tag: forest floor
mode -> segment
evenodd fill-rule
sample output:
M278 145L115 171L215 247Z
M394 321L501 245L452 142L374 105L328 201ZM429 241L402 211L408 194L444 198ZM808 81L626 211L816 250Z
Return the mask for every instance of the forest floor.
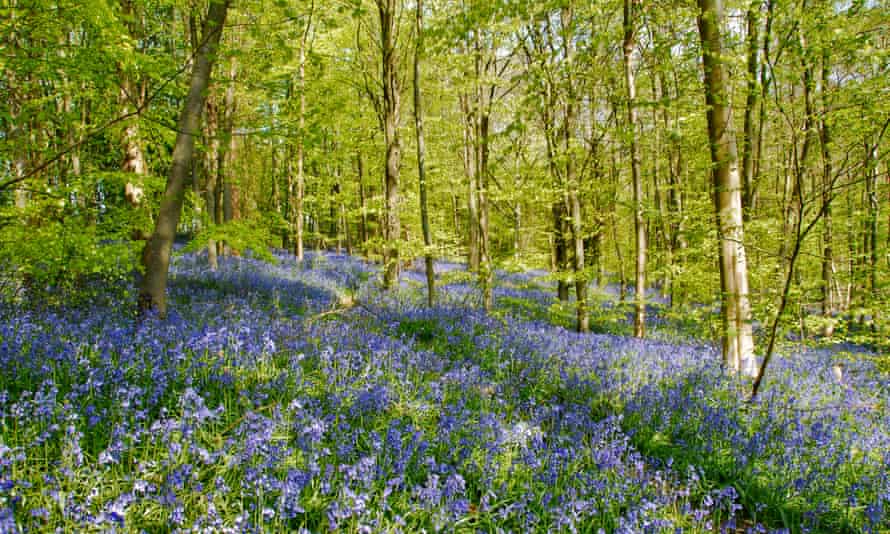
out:
M478 291L458 264L439 263L440 296L437 308L424 306L423 272L405 271L398 292L380 292L375 267L353 257L312 253L301 265L281 254L275 263L224 257L218 271L209 271L205 257L188 253L173 261L168 320L132 320L133 297L98 298L91 307L32 310L0 304L0 532L57 530L393 532L439 531L678 532L749 531L890 532L890 382L867 355L825 348L789 347L775 360L757 402L746 402L748 382L722 372L718 351L695 336L695 319L677 322L652 307L651 340L623 336L628 316L609 291L596 292L595 333L579 335L566 329L568 311L554 304L553 291L538 273L497 273L496 310L487 314L477 306ZM842 379L832 369L843 362Z

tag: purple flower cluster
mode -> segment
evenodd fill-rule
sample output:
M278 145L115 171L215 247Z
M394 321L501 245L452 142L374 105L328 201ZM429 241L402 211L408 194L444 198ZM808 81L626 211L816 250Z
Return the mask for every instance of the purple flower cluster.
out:
M214 273L197 254L176 258L171 279L171 316L163 322L150 318L138 324L115 308L23 312L0 304L0 532L111 530L227 532L260 531L531 531L588 532L763 531L758 521L776 522L778 500L790 501L791 527L883 529L890 501L887 383L866 364L848 365L843 383L832 382L837 355L811 351L779 360L762 401L750 407L741 403L736 382L720 372L713 348L598 335L582 335L506 313L490 315L464 304L473 287L447 286L442 306L429 310L407 274L405 290L383 295L376 287L377 271L357 258L312 253L301 265L282 254L274 265L245 258L224 258ZM522 275L499 275L499 293L545 302L544 293ZM339 313L322 314L350 300L362 303Z

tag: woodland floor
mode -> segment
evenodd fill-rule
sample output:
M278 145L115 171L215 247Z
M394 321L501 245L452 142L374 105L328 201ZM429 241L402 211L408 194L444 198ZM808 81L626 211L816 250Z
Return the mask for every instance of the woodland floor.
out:
M175 259L170 294L172 312L166 321L131 319L132 297L97 298L90 307L30 310L0 304L0 532L55 530L396 532L437 531L679 532L752 531L890 532L890 383L867 352L845 346L814 348L790 345L777 357L757 402L745 403L748 384L721 371L719 354L706 338L701 317L672 317L657 302L650 308L650 340L627 337L629 315L610 289L594 291L593 333L582 335L567 330L572 310L558 306L544 273L497 273L496 310L487 314L477 306L478 292L460 264L438 263L439 306L425 307L422 271L405 271L398 291L383 294L377 287L377 269L359 259L335 254L311 254L301 265L283 254L272 264L244 258L223 258L219 271L210 271L203 256L190 254ZM844 375L839 381L831 368L843 361Z

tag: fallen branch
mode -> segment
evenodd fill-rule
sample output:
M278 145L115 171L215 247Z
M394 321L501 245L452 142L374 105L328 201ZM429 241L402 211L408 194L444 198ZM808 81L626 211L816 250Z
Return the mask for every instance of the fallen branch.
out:
M314 322L327 316L333 316L347 311L361 305L362 304L348 296L343 296L339 301L339 306L333 309L311 316L304 321L304 324L309 325Z

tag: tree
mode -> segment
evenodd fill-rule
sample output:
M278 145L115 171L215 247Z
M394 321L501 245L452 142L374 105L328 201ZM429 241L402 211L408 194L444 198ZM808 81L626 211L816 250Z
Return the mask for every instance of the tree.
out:
M741 194L742 186L739 173L736 143L732 131L729 93L723 57L720 26L723 15L722 0L699 0L699 16L698 21L704 70L704 89L712 166L713 188L719 244L719 266L722 286L723 350L724 365L731 370L752 375L756 372L748 288L748 278L744 239Z
M645 310L647 237L643 212L643 200L642 179L640 175L640 157L637 139L636 85L635 78L634 50L636 37L636 12L638 8L636 0L624 0L624 34L623 47L624 67L627 96L627 123L633 191L634 219L636 258L634 335L641 338L645 336Z
M415 124L417 143L418 175L422 231L425 249L425 266L427 283L428 305L433 306L435 299L435 277L432 253L431 255L432 242L429 217L429 210L427 198L425 164L425 146L423 130L423 106L421 88L421 73L420 64L423 51L423 5L422 0L417 0L416 11L416 37L414 61L414 80L413 84Z
M401 236L399 212L399 188L401 153L401 142L399 133L400 121L401 84L397 51L397 0L375 0L378 9L380 28L380 38L383 130L385 142L385 181L384 272L383 284L385 288L392 289L398 281L400 268L398 240Z
M166 289L169 264L175 232L181 215L185 182L190 174L195 138L198 132L205 101L208 83L225 22L230 0L211 0L202 30L200 45L196 51L191 76L190 88L181 112L171 166L165 191L161 203L154 231L147 243L144 258L145 273L139 292L139 307L141 312L155 309L160 317L166 317Z

